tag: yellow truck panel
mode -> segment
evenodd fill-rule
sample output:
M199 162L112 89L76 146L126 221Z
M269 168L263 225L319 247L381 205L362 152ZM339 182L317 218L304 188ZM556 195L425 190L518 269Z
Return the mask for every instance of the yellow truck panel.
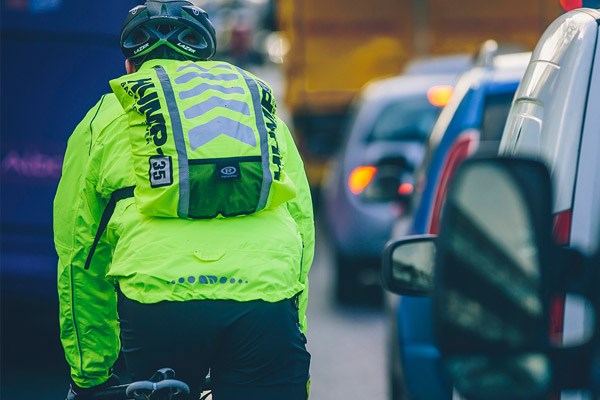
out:
M407 12L401 13L398 0L357 1L353 0L285 0L278 3L282 31L289 42L291 49L284 64L287 85L286 94L286 103L291 112L313 110L319 113L324 107L339 111L343 111L356 93L367 81L374 77L397 74L411 55L410 42L411 22Z
M464 52L475 53L485 40L491 39L526 50L532 49L544 30L562 11L558 0L506 0L496 1L474 0L276 0L279 29L289 44L289 50L284 60L285 102L292 118L293 130L304 158L310 182L315 187L319 187L327 160L340 148L342 132L349 106L353 98L368 81L400 73L410 58Z
M449 1L445 0L431 0L427 2L429 19L427 25L429 26L430 40L426 53L431 54L444 54L467 51L476 51L481 43L488 39L493 39L500 43L512 44L530 50L534 47L542 33L547 27L562 11L558 0L504 0L495 2L476 0Z

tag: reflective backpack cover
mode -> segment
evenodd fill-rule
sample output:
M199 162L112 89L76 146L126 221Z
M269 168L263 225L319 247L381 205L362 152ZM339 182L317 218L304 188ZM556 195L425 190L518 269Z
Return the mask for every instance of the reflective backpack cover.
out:
M156 65L111 81L110 86L128 115L130 128L128 133L133 154L136 179L135 198L141 212L148 215L200 219L244 215L280 205L295 197L295 187L285 172L280 153L280 144L277 137L276 106L272 92L268 85L246 71L225 62L206 61L200 62L165 60L156 61Z

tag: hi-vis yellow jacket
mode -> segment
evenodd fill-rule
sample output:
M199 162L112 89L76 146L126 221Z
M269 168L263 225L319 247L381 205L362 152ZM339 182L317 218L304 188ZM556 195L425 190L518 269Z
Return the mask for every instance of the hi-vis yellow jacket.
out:
M107 227L96 246L92 258L87 260L103 213L114 190L134 185L135 179L131 150L127 132L129 126L127 115L114 94L106 94L88 113L76 128L69 140L60 181L54 203L54 224L55 246L59 257L58 276L61 339L74 382L81 387L90 387L104 382L119 354L120 346L116 304L116 285L129 298L144 303L155 303L163 300L182 301L197 299L227 299L242 301L260 299L273 302L299 295L299 322L305 331L309 271L314 255L314 222L310 192L303 165L291 134L283 121L277 118L280 153L287 173L297 189L296 197L277 207L238 217L192 220L188 219L151 217L140 213L133 197L118 201ZM162 61L144 63L141 69L151 68Z

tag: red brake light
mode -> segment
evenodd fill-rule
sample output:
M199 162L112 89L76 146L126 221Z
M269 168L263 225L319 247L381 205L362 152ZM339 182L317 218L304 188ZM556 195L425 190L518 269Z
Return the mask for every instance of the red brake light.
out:
M560 4L563 9L568 12L569 11L574 10L574 9L583 7L583 0L560 0Z
M550 337L552 341L558 344L562 343L564 324L564 317L565 295L558 295L553 298L551 303L550 318Z
M372 180L378 168L371 166L359 166L352 171L349 176L348 181L348 185L351 192L356 195L360 194L368 185Z
M436 235L439 231L441 213L444 203L449 181L460 164L477 149L479 138L479 131L473 129L462 132L452 145L446 156L438 183L437 183L432 211L430 219L429 233Z
M560 6L564 9L562 10L569 11L574 10L574 9L583 7L583 0L560 0Z
M402 183L398 188L397 192L398 192L399 195L411 195L414 190L414 186L410 183Z
M550 322L550 336L553 341L557 343L561 342L563 334L564 316L564 309L565 295L558 295L554 297L551 305ZM572 216L572 210L568 209L555 214L553 226L553 235L555 242L559 245L565 246L569 244Z
M559 245L569 245L569 240L571 228L572 212L571 210L566 210L558 213L554 216L553 235L555 242Z

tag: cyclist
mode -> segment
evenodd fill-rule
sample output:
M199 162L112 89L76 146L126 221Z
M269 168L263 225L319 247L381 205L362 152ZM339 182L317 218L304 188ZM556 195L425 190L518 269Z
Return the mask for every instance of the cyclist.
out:
M54 223L55 245L59 256L58 273L61 339L70 368L71 382L68 398L82 400L99 388L113 383L112 367L122 351L131 380L148 379L158 368L169 367L176 371L177 377L189 384L193 395L199 395L200 385L210 368L214 399L306 399L308 395L310 355L306 348L306 311L308 291L308 273L314 256L314 220L309 188L302 162L289 131L282 119L274 118L281 160L296 195L282 204L243 216L200 219L159 217L144 214L138 204L137 193L131 198L122 189L136 185L135 163L128 132L134 129L118 97L112 93L103 96L78 125L69 139L61 178L54 202ZM179 0L149 0L129 12L121 33L121 47L125 57L126 77L133 77L164 67L195 65L209 74L210 84L220 85L222 91L236 93L251 109L255 104L238 93L248 92L248 86L236 88L220 74L210 72L215 65L215 31L206 13L191 2ZM248 72L220 61L217 69L228 69L262 84L264 95L267 85ZM230 111L223 107L216 107L224 114ZM168 101L160 97L161 108Z

